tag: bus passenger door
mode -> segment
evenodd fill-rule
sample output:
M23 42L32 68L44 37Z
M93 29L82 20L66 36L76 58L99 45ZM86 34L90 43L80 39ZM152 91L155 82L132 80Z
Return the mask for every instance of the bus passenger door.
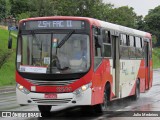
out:
M103 93L101 89L102 78L103 72L102 56L102 40L100 30L100 28L94 27L93 28L93 40L94 56L94 76L92 85L94 86L94 91L93 95L94 101L93 99L94 103L98 104L96 103L101 103L103 96L102 98Z
M119 76L120 76L119 73L120 68L119 67L120 62L119 57L119 42L118 37L119 39L119 33L118 33L115 31L111 31L112 50L112 59L113 57L112 61L113 60L111 64L112 65L111 72L112 70L113 81L113 85L112 89L114 96L115 94L114 98L118 98L120 97L119 94L120 90L119 92L119 83L120 85Z
M145 88L147 91L150 87L149 88L150 78L150 63L149 50L149 42L148 41L144 41L144 53L145 67Z

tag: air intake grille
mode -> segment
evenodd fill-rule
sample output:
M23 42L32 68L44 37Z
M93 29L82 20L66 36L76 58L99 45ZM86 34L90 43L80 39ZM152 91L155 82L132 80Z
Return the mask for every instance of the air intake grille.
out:
M72 98L58 99L43 99L35 98L31 98L34 102L39 103L51 104L55 105L54 104L58 105L56 104L64 104L69 103L72 99Z
M32 80L28 79L26 80L35 85L42 86L65 86L71 84L76 81L76 79L74 80L58 81L48 81L36 80Z

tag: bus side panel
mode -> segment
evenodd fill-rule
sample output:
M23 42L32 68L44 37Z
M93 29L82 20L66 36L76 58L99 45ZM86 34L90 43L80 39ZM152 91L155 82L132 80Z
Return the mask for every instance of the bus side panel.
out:
M95 71L94 74L93 83L92 81L92 85L93 89L92 87L93 93L92 100L94 101L92 103L94 104L92 105L97 104L98 104L102 102L102 89L101 91L102 87L101 85L102 79L103 65L104 64L102 60L102 62Z
M145 92L145 73L146 71L145 66L145 62L142 58L142 60L137 60L127 61L121 60L121 64L122 62L126 64L122 65L125 67L123 68L125 72L125 75L122 71L121 74L121 91L122 89L121 93L122 97L121 95L122 99L124 97L130 96L135 94L135 92L136 80L139 79L140 81L140 92Z
M152 70L153 66L153 63L151 59L150 61L150 81L149 86L152 87L153 77L153 68Z
M141 60L140 67L139 66L137 77L136 75L135 79L136 77L134 85L129 95L130 96L135 94L135 93L136 79L139 78L140 80L140 92L145 92L145 64L144 60Z
M120 98L123 98L128 96L131 95L131 92L134 87L134 86L138 72L138 71L140 67L140 60L127 60L121 59L120 62L121 67L120 72Z
M112 91L113 84L113 80L112 71L111 73L112 69L110 59L103 59L105 60L104 69L104 73L103 74L104 76L102 80L102 86L104 86L102 90L103 93L104 89L104 88L107 82L110 84L110 101L114 95Z
M145 92L145 61L143 59L141 62L140 68L138 73L137 78L138 79L140 80L140 92Z
M112 77L110 73L110 63L108 59L103 59L102 62L98 67L95 72L94 77L92 84L93 84L93 89L92 87L93 91L92 98L93 102L92 100L92 105L97 104L99 104L103 102L103 100L104 88L107 81L109 81L111 84L112 78Z
M148 86L148 67L145 68L146 76L145 85L145 89L148 90L149 89Z

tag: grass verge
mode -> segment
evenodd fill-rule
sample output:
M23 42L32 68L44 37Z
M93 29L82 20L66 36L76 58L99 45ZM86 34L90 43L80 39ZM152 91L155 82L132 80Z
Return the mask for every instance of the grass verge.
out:
M154 48L152 54L153 52L152 56L153 62L153 68L155 69L160 68L160 48Z
M7 30L1 29L0 30L0 66L1 64L0 69L0 86L4 86L13 85L15 84L15 60L16 44L16 39L15 37L11 37L13 38L12 46L12 48L10 51L8 48L8 44L9 32Z

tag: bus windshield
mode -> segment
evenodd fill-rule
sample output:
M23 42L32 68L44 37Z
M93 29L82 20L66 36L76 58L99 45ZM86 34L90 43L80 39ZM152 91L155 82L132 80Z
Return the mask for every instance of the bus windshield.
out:
M72 34L68 35L67 33L44 34L32 33L34 34L20 35L19 36L18 42L17 63L17 68L19 72L38 73L44 73L59 74L85 72L89 69L90 65L90 59L89 36L85 34ZM69 36L66 39L61 47L57 47L58 44L59 46L59 43L62 43L66 36Z

